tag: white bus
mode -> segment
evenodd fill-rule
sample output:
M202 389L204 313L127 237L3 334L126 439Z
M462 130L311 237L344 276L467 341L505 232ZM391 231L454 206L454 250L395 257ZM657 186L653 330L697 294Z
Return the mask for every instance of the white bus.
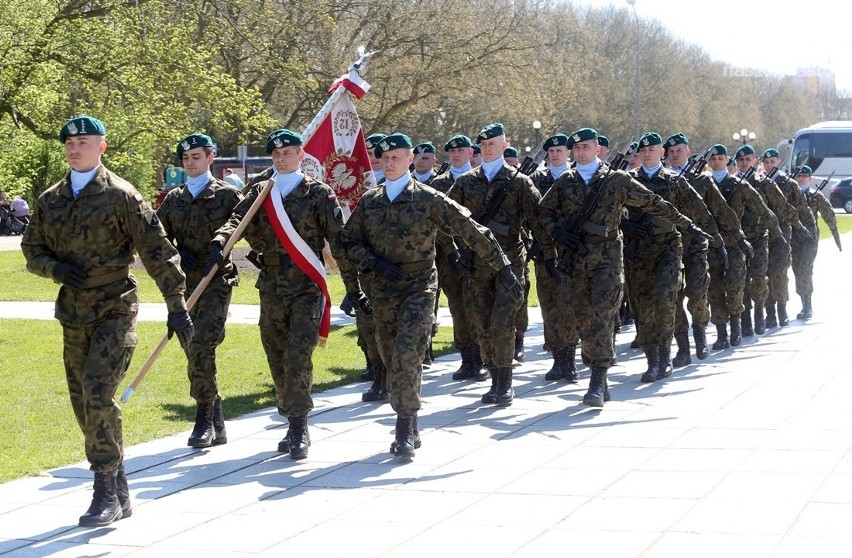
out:
M825 121L797 131L792 139L781 142L781 146L786 144L788 148L786 158L785 165L788 171L797 166L806 164L812 168L814 182L818 182L834 173L831 183L823 190L827 197L831 186L835 184L842 179L852 177L852 121Z

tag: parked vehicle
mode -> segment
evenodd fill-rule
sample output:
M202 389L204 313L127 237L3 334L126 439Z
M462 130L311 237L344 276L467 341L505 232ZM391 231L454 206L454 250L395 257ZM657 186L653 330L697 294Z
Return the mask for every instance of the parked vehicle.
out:
M845 178L829 188L828 198L833 208L842 208L848 214L852 214L852 178Z
M833 178L824 190L824 194L828 197L832 187L844 179L852 177L852 121L824 121L797 131L793 138L780 143L778 148L787 148L785 160L785 166L788 171L798 166L807 165L813 169L813 180L817 183L833 174Z

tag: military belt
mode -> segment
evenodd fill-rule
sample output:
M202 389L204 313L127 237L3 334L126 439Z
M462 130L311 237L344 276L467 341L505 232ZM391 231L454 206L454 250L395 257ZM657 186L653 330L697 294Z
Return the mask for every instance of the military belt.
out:
M614 231L604 235L591 234L584 236L584 243L589 244L601 243L609 241L614 240L618 237L618 230Z
M674 232L676 229L675 225L656 216L651 216L650 223L657 228L662 229L666 232Z
M407 263L396 264L403 272L409 274L418 272L425 271L434 267L434 260L423 260L423 261Z
M289 265L293 263L292 259L289 254L277 255L267 255L263 254L261 260L264 266L268 267L272 267L285 265Z
M586 232L592 235L603 237L610 235L605 226L596 224L590 221L586 221L583 225L582 229Z
M488 222L487 227L496 234L503 236L508 236L510 232L509 226L498 222L492 219Z
M109 273L108 273L87 277L83 287L85 289L89 289L103 286L118 281L128 279L130 271L129 265Z

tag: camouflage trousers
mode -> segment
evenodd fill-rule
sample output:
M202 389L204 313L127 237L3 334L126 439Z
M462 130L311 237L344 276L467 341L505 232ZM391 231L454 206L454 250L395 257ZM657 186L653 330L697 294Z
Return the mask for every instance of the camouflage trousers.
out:
M387 388L392 409L401 417L413 417L421 407L422 360L430 338L433 320L432 310L437 292L431 289L424 289L388 298L373 299L373 304L376 338L382 358L387 368Z
M373 315L366 315L357 308L355 308L356 318L356 328L358 332L358 345L372 364L381 362L381 357L376 339L374 320ZM372 280L373 276L370 272L365 274L359 274L359 281L362 291L372 303Z
M688 333L689 321L684 308L684 299L689 298L686 308L691 316L693 324L705 329L710 320L710 309L708 299L708 292L710 281L708 258L708 252L704 250L690 250L690 253L685 253L683 257L684 277L684 286L678 293L675 310L675 324L674 329L675 333Z
M747 271L744 292L743 302L746 308L752 308L752 300L755 305L763 306L767 299L769 290L767 272L769 251L768 253L768 237L766 235L756 240L748 239L754 250L754 257L747 262Z
M285 294L279 294L273 291L260 291L260 313L259 324L261 341L265 352L274 386L277 405L279 414L286 417L306 416L313 407L311 392L313 375L312 354L318 343L322 296L319 288L313 286L300 292Z
M571 303L569 292L560 293L560 284L549 275L543 262L535 264L536 286L543 323L545 342L553 353L568 346L576 346L579 341L579 337L574 307Z
M710 279L708 294L708 298L711 310L711 320L714 325L721 325L727 323L732 316L741 314L744 310L743 300L747 269L746 255L737 247L728 248L728 268L724 268L721 261L715 251L708 252L709 275Z
M524 298L521 306L516 314L515 321L515 332L516 336L523 336L529 326L528 300L531 287L529 269L529 265L525 264L523 267L524 276L523 280L524 292Z
M635 314L641 324L638 330L638 342L641 347L662 345L670 343L673 336L675 323L675 306L678 294L683 284L683 275L681 270L682 246L679 237L675 237L674 242L656 242L652 244L642 243L633 257L625 262L626 277L633 300L636 304Z
M480 342L480 354L486 369L511 368L514 355L514 349L516 314L521 308L522 302L514 302L505 290L497 284L495 271L479 259L475 257L474 266L469 284L468 311L476 332L476 337ZM523 267L514 261L511 267L519 282L524 283Z
M222 282L210 284L200 297L190 312L194 327L194 334L186 353L188 361L187 372L190 385L190 396L198 402L213 402L219 394L217 378L216 349L225 339L225 324L232 293L232 287Z
M471 319L468 313L468 307L464 301L467 277L460 276L452 271L445 257L438 257L436 261L438 274L439 288L446 296L449 309L453 322L453 336L456 349L460 350L469 346L478 345Z
M795 285L796 293L800 295L809 295L813 293L813 269L819 246L818 235L818 231L810 231L814 234L814 239L802 239L800 235L794 235L791 244L791 251L792 267L795 279Z
M786 303L789 299L789 283L788 270L791 265L791 248L789 244L781 246L776 243L770 243L768 250L768 261L767 265L768 287L768 295L766 301L767 305L776 303ZM785 235L789 243L790 238L789 235Z
M122 412L115 400L115 394L126 373L137 343L136 324L136 312L128 310L128 314L111 314L93 323L83 326L63 325L64 363L68 388L73 411L78 424L84 435L86 456L91 466L91 470L98 473L115 471L123 460Z

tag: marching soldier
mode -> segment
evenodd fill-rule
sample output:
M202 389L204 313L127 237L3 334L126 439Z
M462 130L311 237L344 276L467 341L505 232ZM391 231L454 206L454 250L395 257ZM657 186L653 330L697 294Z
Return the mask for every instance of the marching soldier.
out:
M340 247L338 235L342 227L342 210L331 187L303 174L300 164L304 156L301 135L286 129L280 129L268 135L265 152L271 155L275 169L274 184L262 208L255 214L245 230L245 236L253 249L259 253L262 266L256 285L260 296L260 336L273 380L278 412L289 420L287 435L278 443L278 452L287 453L294 460L307 458L310 442L306 418L313 407L311 391L313 377L312 353L320 341L320 330L330 310L330 301L324 287L324 268L322 252L326 240L339 266L348 297L361 313L370 313L369 303L359 288L357 276ZM216 265L224 269L223 248L261 192L261 185L256 185L236 207L230 219L216 233L210 245L207 268Z
M505 163L514 168L518 168L520 165L520 161L519 154L518 150L514 147L509 146L505 148L503 156Z
M214 178L209 169L214 159L212 139L207 135L196 133L186 137L177 145L177 154L188 177L186 183L171 190L157 210L157 214L169 240L175 245L181 257L181 267L187 277L187 292L191 293L202 279L202 263L207 260L210 243L217 230L226 223L235 207L242 199L242 195L226 182ZM194 324L194 334L186 352L188 361L187 368L191 397L196 400L197 408L195 424L187 443L190 447L203 448L227 443L222 402L217 379L216 348L224 341L226 320L233 287L239 283L236 266L228 259L223 272L216 275L198 299L190 314Z
M497 270L496 281L516 301L522 296L521 287L492 233L472 221L468 212L433 189L414 180L407 169L414 158L411 141L405 134L393 133L380 142L376 152L383 160L387 180L382 186L366 192L343 230L342 239L350 258L362 272L374 274L372 299L378 340L382 357L388 368L388 388L392 407L397 414L395 438L390 450L400 457L412 457L420 442L417 414L421 406L420 396L422 355L429 338L432 312L437 286L435 251L436 230L462 238L490 268Z
M622 236L619 227L624 205L637 207L672 223L694 235L708 236L670 204L631 178L629 174L612 168L598 158L599 148L596 130L582 127L571 136L572 157L577 164L560 176L541 201L540 211L542 224L557 243L561 252L560 267L567 272L567 295L576 312L583 352L590 364L591 376L588 390L583 399L584 404L601 408L609 398L607 372L614 358L614 323L621 303L624 273Z
M812 212L814 220L814 224L811 230L812 238L806 238L800 235L794 234L791 247L792 257L792 265L795 278L796 292L800 295L802 302L802 311L797 315L797 319L806 320L812 318L813 266L817 254L819 243L819 215L826 222L830 230L838 250L842 251L842 246L837 226L836 217L830 204L820 191L811 191L810 185L812 170L809 166L803 165L795 178L805 197L808 206Z
M598 135L598 141L601 151L599 157L602 161L606 161L608 159L610 150L610 141L608 137L603 135Z
M430 142L425 142L414 147L414 168L413 175L416 180L423 184L429 185L435 177L434 170L436 159L436 150L434 145Z
M107 148L105 125L91 116L78 116L65 123L58 134L71 170L61 181L48 189L39 197L21 242L28 270L36 275L51 278L62 285L57 298L55 315L63 327L65 372L73 411L85 438L85 453L94 474L94 493L90 508L78 519L81 527L101 527L131 515L132 511L123 459L122 414L114 394L125 375L137 342L136 325L138 306L137 284L129 269L136 251L163 295L168 311L167 324L170 338L174 332L185 349L193 336L193 324L184 302L185 276L180 270L178 252L168 241L155 212L133 186L102 165L101 156Z

